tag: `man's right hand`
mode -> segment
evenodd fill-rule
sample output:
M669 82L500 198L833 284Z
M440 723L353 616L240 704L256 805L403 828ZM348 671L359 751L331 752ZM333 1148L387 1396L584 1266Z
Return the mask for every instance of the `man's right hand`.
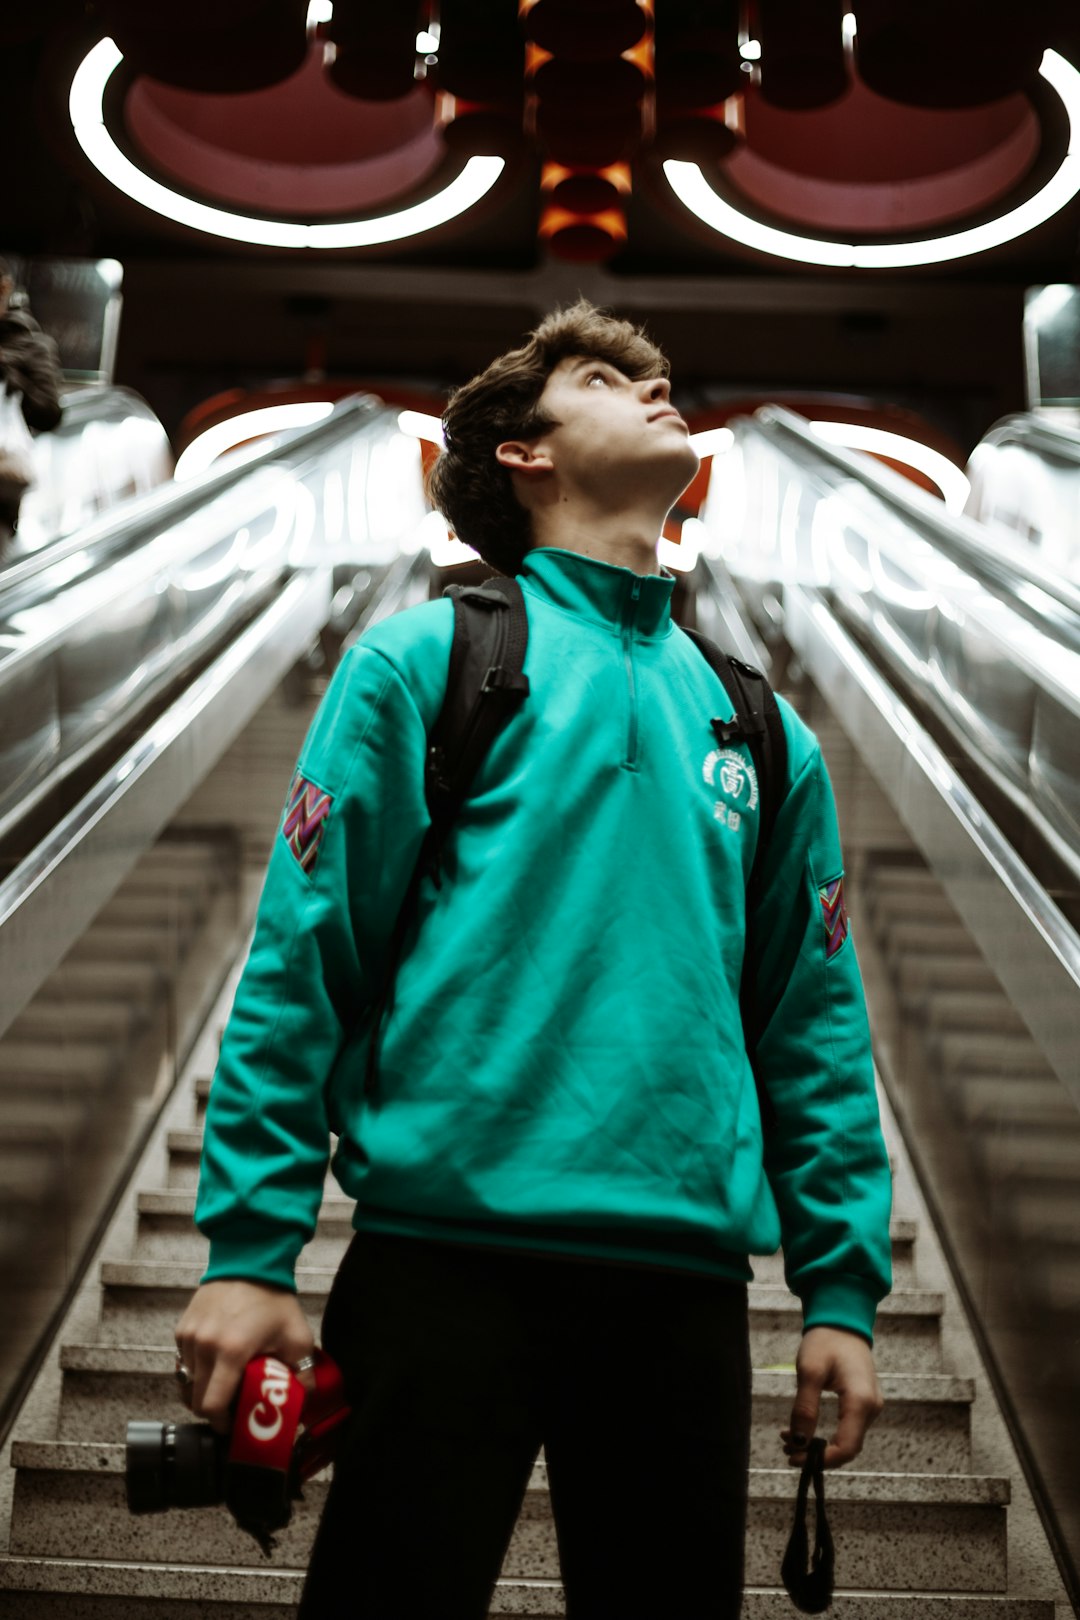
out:
M314 1337L295 1293L275 1286L238 1279L217 1279L199 1286L173 1332L182 1361L195 1378L193 1383L181 1386L180 1398L195 1416L207 1420L218 1434L228 1435L231 1425L231 1407L247 1363L256 1356L270 1354L292 1367L315 1349ZM315 1389L314 1368L297 1375L306 1389Z

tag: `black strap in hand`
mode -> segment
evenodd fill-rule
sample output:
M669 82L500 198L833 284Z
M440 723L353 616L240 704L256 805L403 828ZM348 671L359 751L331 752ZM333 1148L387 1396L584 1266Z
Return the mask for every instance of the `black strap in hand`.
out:
M823 1465L826 1441L815 1437L810 1443L799 1481L794 1523L781 1568L782 1581L796 1608L807 1614L823 1613L831 1605L834 1579L834 1549L825 1511ZM812 1480L815 1494L815 1541L811 1567L807 1570L808 1540L806 1521L808 1487Z

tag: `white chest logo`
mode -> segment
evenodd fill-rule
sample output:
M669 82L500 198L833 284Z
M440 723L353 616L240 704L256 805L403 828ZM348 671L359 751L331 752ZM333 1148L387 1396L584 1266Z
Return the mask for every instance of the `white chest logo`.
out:
M755 768L733 749L712 750L706 757L703 766L703 776L706 783L720 791L724 797L715 801L714 818L734 830L740 826L743 812L757 808L759 793Z

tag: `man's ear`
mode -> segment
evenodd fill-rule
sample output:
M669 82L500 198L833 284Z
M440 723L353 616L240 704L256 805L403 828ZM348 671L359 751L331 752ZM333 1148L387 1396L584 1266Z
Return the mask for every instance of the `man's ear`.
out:
M523 472L528 475L550 472L553 468L553 462L547 452L524 441L506 441L496 446L495 455L500 465L512 472Z

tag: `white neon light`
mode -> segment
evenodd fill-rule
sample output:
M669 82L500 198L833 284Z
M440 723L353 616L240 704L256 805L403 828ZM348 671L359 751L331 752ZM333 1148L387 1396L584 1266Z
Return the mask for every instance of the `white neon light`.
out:
M749 39L739 45L739 53L744 60L752 62L760 60L761 56L761 42L753 39Z
M431 30L422 30L416 37L415 47L418 54L423 55L438 52L440 41L439 35Z
M695 518L688 518L682 523L679 543L673 542L661 536L658 543L657 557L659 563L673 573L690 573L696 565L700 549L700 531L703 527Z
M116 145L104 123L103 100L108 81L124 58L113 41L107 37L94 46L75 72L69 95L69 114L76 139L93 166L118 189L149 210L196 230L237 241L287 248L329 249L366 246L418 235L462 215L491 190L505 166L503 158L474 156L442 192L403 210L373 219L317 224L265 220L206 205L169 188L139 169Z
M1061 210L1080 190L1080 73L1065 59L1052 50L1045 51L1039 71L1061 100L1069 123L1069 145L1060 166L1036 194L1011 211L981 225L928 240L857 245L830 239L803 236L754 220L713 192L696 163L668 159L662 169L673 192L694 215L721 234L770 255L800 262L869 269L891 268L943 262L978 253L1022 236Z
M845 49L850 51L857 33L857 24L855 15L848 11L842 18L842 36Z
M443 568L453 567L476 560L479 553L451 534L445 519L435 510L426 515L417 532L418 537L429 552L433 566Z
M328 417L334 409L333 402L311 401L272 406L238 414L208 428L188 445L177 460L173 478L178 480L192 477L204 471L220 456L249 440L289 429L309 426Z
M706 430L690 435L690 443L700 458L720 454L731 449L735 441L734 433L729 427L722 427Z
M444 440L441 419L412 410L403 410L398 414L397 423L399 431L412 437L428 441L444 447Z
M962 470L946 456L919 441L883 430L856 424L828 421L811 421L809 425L816 435L827 442L847 448L884 455L924 473L938 486L948 510L963 511L971 485Z
M318 25L330 22L333 16L333 7L332 0L309 0L306 17L306 24L309 31Z

